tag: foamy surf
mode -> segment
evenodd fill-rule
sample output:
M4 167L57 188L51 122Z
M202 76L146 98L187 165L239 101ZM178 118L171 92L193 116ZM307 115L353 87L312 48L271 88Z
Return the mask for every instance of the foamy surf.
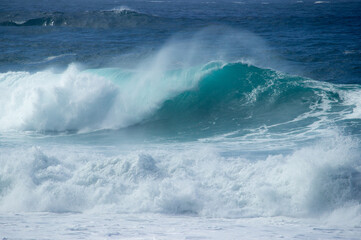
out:
M157 150L163 145L155 145L149 150L132 146L123 151L116 148L94 149L88 147L64 145L62 149L46 144L39 148L3 148L1 156L1 212L10 212L36 211L45 212L99 212L138 213L142 212L229 218L281 216L303 218L326 216L342 212L343 208L360 209L361 188L360 147L353 139L335 135L335 139L321 141L310 147L304 147L289 153L270 154L262 156L247 156L247 151L243 152L236 148L227 150L227 154L223 153L225 145L200 143L168 144L167 149ZM359 209L350 216L349 221L355 221L359 214ZM230 153L238 152L237 156Z

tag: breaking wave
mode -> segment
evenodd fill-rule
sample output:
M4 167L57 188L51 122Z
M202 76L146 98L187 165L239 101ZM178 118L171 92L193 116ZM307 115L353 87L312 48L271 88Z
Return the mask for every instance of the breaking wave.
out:
M151 68L147 70L99 69L79 70L74 64L61 74L48 71L34 73L22 72L10 72L0 74L1 95L0 100L0 127L2 131L10 130L43 131L93 131L101 129L118 129L134 125L144 128L173 128L194 133L205 131L214 134L219 134L248 129L255 129L263 126L274 127L279 132L294 130L311 131L322 129L349 119L359 120L361 111L360 98L361 87L357 85L336 85L284 74L268 69L264 69L239 62L234 63L212 62L196 67L167 70Z

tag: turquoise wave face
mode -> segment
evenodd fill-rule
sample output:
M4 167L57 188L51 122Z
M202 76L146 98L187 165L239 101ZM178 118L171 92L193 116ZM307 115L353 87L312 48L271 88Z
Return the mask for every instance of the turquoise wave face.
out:
M217 132L223 132L232 131L244 128L257 127L261 125L270 125L289 121L301 115L310 111L311 106L322 100L320 96L316 93L316 89L306 86L306 80L301 78L283 75L268 69L263 69L239 63L231 63L223 66L213 71L204 77L195 88L186 91L173 98L166 101L162 106L154 115L151 121L161 121L163 125L165 122L187 128L212 129ZM333 96L326 96L331 99Z
M185 90L174 94L162 102L157 109L141 121L136 123L134 127L152 132L165 133L169 136L175 134L184 137L193 137L198 138L230 133L233 138L249 134L258 129L267 129L269 134L280 135L287 133L296 133L307 134L315 130L316 135L318 130L327 129L331 126L347 126L349 122L358 123L353 127L359 128L359 117L357 113L360 106L355 100L356 95L361 89L358 85L337 85L319 82L300 77L283 74L270 69L264 69L241 63L230 63L212 62L201 67L187 70L188 79L184 77L184 70L176 70L167 73L165 79L179 79L186 81L201 73L201 78L194 84L184 88ZM117 84L124 83L129 75L113 69L106 72Z

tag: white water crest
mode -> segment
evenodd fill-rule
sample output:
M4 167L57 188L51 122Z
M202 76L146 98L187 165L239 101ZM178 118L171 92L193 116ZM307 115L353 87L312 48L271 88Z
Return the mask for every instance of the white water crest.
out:
M97 74L81 71L74 65L70 66L65 72L59 74L48 71L34 73L22 72L11 72L0 74L1 95L0 100L1 104L0 108L1 112L0 117L1 130L12 130L10 129L45 131L90 130L125 127L138 122L158 108L162 102L180 92L193 87L209 69L196 71L185 70L176 75L166 75L157 63L153 69L139 72L123 82L116 84L110 80Z

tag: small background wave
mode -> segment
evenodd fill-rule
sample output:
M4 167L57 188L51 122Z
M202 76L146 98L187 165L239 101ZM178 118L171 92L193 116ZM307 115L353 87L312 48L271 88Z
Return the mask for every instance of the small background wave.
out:
M33 26L40 26L49 27L53 26L72 27L83 28L81 27L96 28L110 28L133 27L144 26L159 23L158 18L154 16L141 13L126 7L119 7L110 10L96 11L89 11L77 13L65 13L61 12L45 13L32 13L33 17L29 19L13 16L7 16L8 20L1 19L0 26L16 26L20 27Z

